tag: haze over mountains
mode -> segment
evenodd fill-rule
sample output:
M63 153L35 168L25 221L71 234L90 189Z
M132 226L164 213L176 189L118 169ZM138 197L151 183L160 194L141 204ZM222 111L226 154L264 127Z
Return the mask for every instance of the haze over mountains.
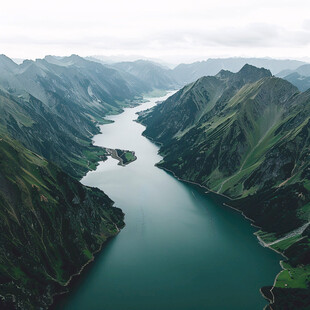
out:
M303 91L309 88L308 83L309 69L307 69L308 63L296 60L285 60L265 58L243 58L239 57L229 58L213 58L188 64L180 64L171 69L172 65L167 65L161 64L158 60L146 59L135 59L138 57L130 57L134 60L126 60L126 56L118 57L91 56L83 58L73 55L69 57L46 56L43 60L38 60L35 62L44 61L56 65L67 66L77 61L83 59L90 62L97 62L102 64L106 70L111 69L117 70L119 75L129 82L131 87L137 91L148 92L155 88L160 89L172 89L183 86L194 81L203 76L210 76L215 75L221 70L227 70L233 72L239 71L246 63L257 67L262 67L270 70L272 74L288 80ZM22 61L18 59L18 64ZM78 59L73 60L74 56Z
M128 61L109 63L112 67L117 68L132 74L156 88L170 89L166 87L168 85L173 89L176 85L180 87L195 81L199 78L205 76L211 76L215 75L221 70L227 70L233 72L239 71L246 63L258 67L262 67L270 70L272 74L287 79L301 90L303 91L309 88L306 79L309 76L307 68L308 64L304 62L295 60L283 60L264 58L223 58L213 59L211 58L204 61L200 61L189 64L180 64L172 69L152 61L144 60ZM294 75L288 76L293 73L298 73L298 76ZM152 76L152 81L150 76Z
M290 69L284 70L278 73L277 76L283 78L287 80L299 88L299 90L304 91L305 91L310 88L310 64L306 64L299 67L294 70Z
M303 65L304 63L300 61L290 60L279 60L259 58L226 58L221 59L209 59L205 61L197 62L190 64L181 64L174 68L174 76L178 76L178 81L186 84L194 81L203 76L213 75L217 74L221 70L227 70L232 72L236 72L240 70L245 64L249 64L260 68L261 67L268 69L273 73L271 74L276 74L281 71L285 69L295 69L299 66Z

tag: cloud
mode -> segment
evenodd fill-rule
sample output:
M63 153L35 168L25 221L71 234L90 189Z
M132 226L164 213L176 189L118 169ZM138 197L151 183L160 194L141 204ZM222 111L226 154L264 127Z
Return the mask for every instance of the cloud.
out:
M42 33L40 36L24 34L14 35L8 35L1 34L0 39L3 44L14 44L18 43L22 44L41 45L91 45L96 48L104 48L119 49L117 48L132 49L147 47L159 48L180 47L185 48L187 47L192 48L195 46L205 46L248 47L276 47L297 45L301 47L309 45L310 41L310 31L303 30L297 31L291 31L279 26L270 24L256 24L250 24L244 27L225 27L209 29L193 29L190 31L185 28L184 29L170 30L162 32L155 32L148 35L141 35L133 33L127 33L125 37L120 34L91 34L85 35L85 33L79 34L64 33L57 35Z
M291 31L279 26L271 24L250 24L244 27L224 27L211 29L188 31L185 29L182 31L172 32L156 35L154 40L162 47L169 46L182 47L191 46L202 46L235 47L261 48L266 47L286 47L295 46L304 47L310 44L310 31L300 30L302 31Z
M175 53L176 57L183 54L204 55L210 50L214 54L228 53L232 56L242 53L274 55L284 56L284 52L291 57L304 53L304 56L310 53L310 20L308 16L310 5L307 1L299 0L263 0L259 2L252 0L219 1L193 0L189 3L175 0L159 0L155 3L141 0L133 0L129 1L121 0L113 2L94 0L85 1L59 0L39 2L38 0L30 0L22 3L17 0L11 0L4 3L0 12L0 49L11 57L38 57L44 54L87 53L99 54L112 53L118 50L125 54L132 53L146 54L153 57Z

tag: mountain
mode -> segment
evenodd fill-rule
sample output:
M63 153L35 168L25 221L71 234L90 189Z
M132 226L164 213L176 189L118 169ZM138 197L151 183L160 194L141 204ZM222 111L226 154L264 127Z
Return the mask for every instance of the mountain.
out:
M132 62L140 60L148 61L161 65L168 67L174 66L170 63L166 62L159 58L156 58L146 57L142 55L113 55L109 56L101 55L91 55L93 56L88 56L84 57L85 59L94 61L98 61L104 64L111 64L123 62Z
M310 88L310 65L306 64L301 66L294 70L284 70L278 73L277 76L285 79L297 87L301 91L305 91Z
M126 72L134 76L145 83L153 89L168 90L174 89L178 87L178 83L177 82L172 75L172 71L168 68L153 62L145 60L139 60L132 62L123 62L112 64L113 68Z
M310 76L310 64L305 64L300 66L295 69L290 69L284 70L275 75L282 78L283 78L288 75L293 73L297 73L302 76Z
M63 65L67 67L69 65L78 66L81 71L79 74L86 75L86 77L89 81L93 81L96 86L92 86L92 90L90 95L94 96L94 90L99 88L112 94L112 98L109 98L109 102L113 105L138 98L141 98L141 94L147 91L150 87L145 82L138 79L134 76L117 70L111 66L103 63L95 59L91 60L87 60L76 55L72 55L69 57L65 57L59 58L51 56L46 56L45 58L49 63L53 63L61 66ZM100 92L98 95L104 98ZM87 90L88 96L90 92Z
M282 60L263 58L230 58L214 59L210 58L209 60L203 61L195 62L191 64L181 64L174 68L172 72L173 77L182 85L184 85L195 81L199 78L205 76L212 76L216 74L221 70L228 70L232 72L236 72L240 70L245 64L249 64L258 67L263 67L270 70L274 74L276 74L283 70L288 69L293 70L302 65L306 63L294 60Z
M240 210L246 216L252 219L255 225L261 227L257 234L264 244L282 253L288 258L284 265L285 269L278 276L274 287L265 290L265 296L271 296L272 309L297 309L304 309L309 305L310 269L310 231L309 227L310 207L310 160L308 151L310 147L310 91L300 93L297 88L285 80L272 76L271 72L263 68L259 69L250 65L245 65L239 72L235 73L222 70L215 76L203 77L186 86L162 103L139 116L139 121L146 125L144 135L161 144L160 152L164 159L157 165L183 180L197 183L211 191L224 195L228 199L227 204Z
M79 178L95 165L105 153L103 149L93 146L91 140L92 136L99 132L96 122L101 121L106 114L120 112L124 106L129 105L141 98L141 93L145 90L144 86L140 87L140 82L132 83L132 80L126 80L117 70L105 67L98 63L87 61L76 55L64 58L48 56L44 59L33 61L24 61L22 65L18 65L2 54L0 58L0 107L2 111L2 116L0 120L2 124L2 132L22 142L24 146L54 162L72 176Z
M110 237L118 233L119 229L123 227L123 215L120 209L113 207L113 202L102 192L98 189L86 187L37 154L24 148L21 144L1 134L0 143L0 226L1 234L0 273L1 309L46 309L52 302L53 296L67 291L67 284L73 275L79 273L83 266L93 259L93 254L99 250L104 242Z
M76 55L60 58L50 56L34 61L26 60L21 65L17 65L12 61L3 55L0 58L0 71L1 75L0 82L2 89L10 90L12 94L20 95L24 92L29 93L53 109L59 101L59 97L67 101L66 104L71 106L78 107L86 114L87 113L93 117L100 116L104 113L119 112L123 104L130 100L142 97L139 89L133 89L129 83L120 76L117 70L106 67L96 62L88 61Z
M300 75L299 73L295 72L292 73L284 77L283 78L291 83L297 87L301 91L305 91L309 89L310 87L310 76L308 76Z
M70 121L68 121L59 113L55 113L40 101L29 94L23 97L16 97L0 90L0 133L7 135L19 141L26 147L57 164L68 173L72 176L78 178L84 175L89 169L93 169L98 161L106 156L103 149L93 146L91 142L92 133L97 133L98 129L92 121L84 116L79 115L77 111L70 111ZM80 125L80 128L69 123L75 122Z
M122 107L131 105L140 100L142 90L123 78L118 71L84 59L74 55L70 57L48 57L34 61L25 61L19 66L6 56L0 55L0 227L1 231L0 276L0 309L46 309L52 302L53 296L67 291L67 286L73 275L78 274L100 248L107 239L117 234L124 225L122 211L114 207L112 202L101 190L84 186L76 181L89 170L94 168L97 162L105 158L106 153L104 149L93 146L91 139L94 134L99 132L97 125L104 115L121 111Z

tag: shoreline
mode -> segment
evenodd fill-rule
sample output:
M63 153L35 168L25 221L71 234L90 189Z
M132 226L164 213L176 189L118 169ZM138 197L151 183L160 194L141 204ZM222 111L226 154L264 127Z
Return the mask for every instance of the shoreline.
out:
M81 275L81 274L86 267L95 260L95 256L101 251L108 241L115 237L120 233L122 228L127 224L124 221L124 226L120 229L114 222L114 225L117 231L114 235L109 236L105 241L100 244L98 249L92 252L92 258L83 264L76 273L72 274L66 282L62 284L56 281L54 282L64 288L64 291L58 292L50 295L50 302L47 308L53 310L57 306L55 303L55 299L60 298L61 296L69 293L68 287L74 279ZM101 158L96 162L94 170L88 168L88 170L81 178L78 182L81 182L82 178L87 175L90 171L96 171L100 163L100 162L104 162L107 160L107 156L110 156L115 159L119 161L118 165L124 166L123 161L117 154L116 150L103 147L99 147L107 151L106 158ZM101 134L101 125L106 125L115 122L107 120L109 122L101 124L97 121L99 132L92 136L91 141L92 145L94 145L94 141L93 139L96 135ZM148 101L142 101L128 108L134 108ZM124 113L124 108L120 112L115 115ZM125 216L123 212L123 220ZM104 121L107 119L103 118ZM54 280L56 279L51 279Z
M156 162L155 166L160 169L172 174L173 177L182 182L191 184L199 187L206 190L205 194L211 193L229 200L229 201L233 201L234 199L228 196L214 191L196 182L191 181L178 177L175 172L167 168L159 166ZM270 303L266 305L264 309L267 309L268 306L272 309L271 305L274 303L274 295L272 291L275 286L277 280L279 276L285 269L282 264L284 260L279 260L280 267L282 268L276 276L270 290L270 294L272 295L272 300L265 296L261 287L259 290L262 297ZM284 259L288 259L284 254L277 250L273 248L268 244L258 235L258 231L256 231L252 234L257 238L258 242L261 246L269 249L281 255ZM250 221L250 225L258 229L262 228L254 224L255 220L252 219L245 215L243 211L234 207L230 205L223 201L223 205L236 211L240 213L245 219ZM159 142L152 138L148 136L143 132L142 135L159 147L163 146L163 143ZM135 120L146 128L146 125L142 122L137 119ZM159 152L158 150L158 154L161 155Z
M70 276L66 283L62 284L56 281L55 282L65 289L68 289L65 291L59 292L51 295L51 302L48 307L49 308L53 310L56 306L56 304L54 304L56 298L69 293L69 291L68 287L74 279L81 275L81 274L85 268L86 267L95 260L95 256L101 251L108 241L115 237L120 233L121 229L114 223L116 230L117 228L117 233L114 235L109 236L105 241L100 244L99 248L92 253L92 258L90 259L84 264L81 267L78 271Z
M202 185L198 183L190 181L180 178L172 171L171 170L164 167L157 166L157 163L155 166L159 168L172 174L174 178L182 182L192 184L208 191L209 192L205 192L205 194L211 193L225 198L231 200L229 201L233 201L233 199L225 195L221 194L209 189ZM271 306L274 302L274 295L272 291L275 286L277 279L279 276L285 269L282 264L284 260L280 260L279 262L280 266L282 269L276 276L274 280L273 284L270 290L270 292L273 298L273 300L271 300L265 296L261 289L263 288L260 288L259 290L262 297L269 302L269 305L266 305L266 307ZM273 248L269 245L263 241L261 237L257 235L257 231L252 234L256 236L257 240L258 238L258 243L263 247L267 248L279 254L285 259L287 259L287 258L284 254L277 250ZM231 206L228 204L224 202L223 205L236 211L240 213L245 219L250 221L252 226L256 228L260 229L260 227L256 225L253 224L255 221L244 214L243 211Z
M202 185L198 183L186 180L178 177L174 172L169 169L162 167L155 166L158 167L158 168L169 172L179 181L195 185L207 190L209 192L205 192L205 194L211 193L228 199L232 201L235 200L225 195L221 194L209 189ZM252 219L245 215L243 211L234 207L230 205L223 201L223 205L236 211L242 215L245 219L250 221L252 226L256 228L260 229L262 228L258 226L254 224L252 224L256 221ZM277 250L272 248L269 244L265 243L261 237L257 235L257 231L253 233L257 238L260 244L264 247L268 248L281 255L285 258L287 259L287 257L282 253Z
M125 164L123 163L123 159L119 157L116 150L114 149L109 148L105 148L105 149L107 152L108 153L107 156L111 156L114 159L118 160L118 165L123 166L124 168Z
M95 260L95 256L101 251L108 241L115 237L120 233L122 228L120 228L114 223L117 233L108 237L105 241L100 244L99 248L92 253L92 258L90 259L84 264L79 268L78 272L72 274L66 282L62 284L56 281L55 282L66 290L57 293L51 294L50 299L51 303L47 306L53 310L57 305L55 303L55 299L60 298L61 296L69 293L68 287L74 279L81 275L83 271L89 264ZM119 161L118 165L125 167L126 165L132 163L130 162L124 164L123 159L118 156L116 149L113 149L105 147L97 146L103 149L107 152L106 158L101 158L96 162L96 166L94 170L89 169L79 181L80 182L83 177L90 171L96 171L100 162L104 162L107 160L107 156L110 156L115 159ZM107 123L100 124L102 123L97 122L98 133L94 134L91 139L92 145L95 145L93 140L96 135L102 134L101 130L101 126L106 125L110 123L114 123L114 121L104 118L103 117L104 122L107 121ZM141 101L125 108L134 108L143 104L149 102L148 98L143 98ZM118 115L123 113L126 111L123 109L118 113L112 115ZM136 160L137 158L134 151L129 151L132 152ZM126 224L124 221L124 228ZM124 213L123 220L125 215Z
M78 272L70 276L69 280L63 285L59 284L66 289L74 279L81 275L83 271L89 264L95 260L95 255L99 253L109 240L118 235L121 230L117 226L117 233L107 238L100 246L97 250L92 253L93 257L82 266ZM158 168L164 170L172 174L174 178L182 182L188 183L199 187L205 191L205 195L211 193L215 195L226 199L231 201L235 200L228 196L221 194L210 189L198 183L180 178L176 175L173 171L163 167L161 167L156 164L154 165ZM110 156L115 159L119 161L118 165L124 166L123 161L117 154L116 150L108 148L102 147L108 152L107 156ZM260 227L254 225L254 220L248 217L240 210L227 204L228 203L222 202L223 206L228 207L234 210L239 212L245 219L250 221L252 226L258 228ZM256 236L260 244L264 247L268 247L278 253L282 255L281 253L275 250L268 246L263 246L266 245L260 237L256 235L256 232L252 233ZM142 133L142 135L153 143L158 146L162 146L162 143L157 142L153 139ZM52 299L55 297L63 295L69 293L68 288L67 291L60 292L52 295ZM260 288L259 290L262 297L266 300L271 303L272 301L264 296ZM134 121L145 126L144 124L140 122L137 119L132 121ZM274 285L278 276L283 270L277 274ZM99 160L98 164L105 161L106 160ZM140 103L136 105L140 105L145 102ZM124 111L116 114L122 114ZM272 289L270 291L273 297ZM280 265L282 268L281 261L280 260ZM96 164L96 168L94 171L98 168ZM99 133L101 135L101 129ZM54 304L50 304L51 307ZM267 304L265 308L269 306Z
M68 287L72 281L79 276L80 276L83 271L89 264L95 260L95 256L99 253L109 240L118 235L123 227L120 228L114 223L117 233L108 237L105 241L100 244L99 248L92 253L92 258L88 260L85 264L82 265L78 271L70 276L66 283L62 284L56 281L55 282L64 288L68 288ZM104 162L107 160L107 156L110 156L120 162L118 164L124 167L127 164L123 164L123 160L117 155L117 150L99 146L97 146L103 149L108 153L105 158L100 157L100 160L97 161L95 165L96 166L94 170L90 169L83 175L79 181L80 182L84 176L86 176L88 172L92 171L96 171L100 163L100 162ZM108 123L103 123L97 122L98 133L94 134L91 139L92 146L94 144L94 137L99 134L102 134L101 130L101 126L109 124L115 122L112 120L106 119L107 114L103 119L103 121ZM68 290L56 293L50 295L51 302L47 307L54 309L55 305L54 302L56 301L53 299L69 293L69 290ZM150 101L144 97L142 100L131 105L125 108L134 108L145 103ZM118 115L123 113L126 111L123 109L118 113L112 115ZM135 155L135 161L137 158ZM124 221L124 227L126 224ZM123 220L125 215L124 213Z

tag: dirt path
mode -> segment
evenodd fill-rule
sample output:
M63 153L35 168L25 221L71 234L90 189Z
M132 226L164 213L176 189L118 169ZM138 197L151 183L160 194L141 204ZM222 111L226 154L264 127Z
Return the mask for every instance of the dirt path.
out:
M267 246L270 246L277 243L295 236L302 234L310 224L310 221L302 226L290 232L283 237L274 241L270 243L266 243Z

